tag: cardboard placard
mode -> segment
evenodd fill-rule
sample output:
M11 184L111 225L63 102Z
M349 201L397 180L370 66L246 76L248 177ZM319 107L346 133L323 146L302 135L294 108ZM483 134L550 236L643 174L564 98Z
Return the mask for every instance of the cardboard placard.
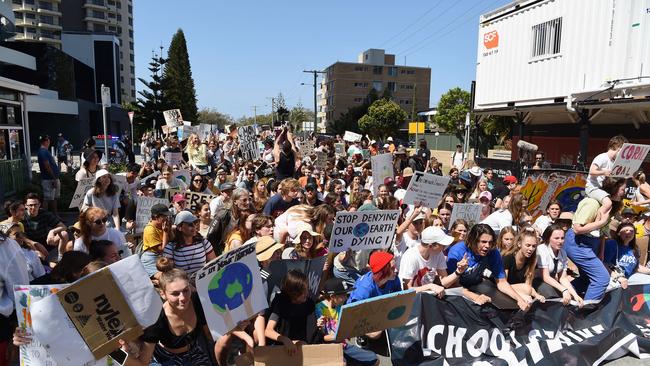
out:
M95 179L94 176L90 178L85 178L77 182L77 186L71 200L69 207L70 208L80 207L83 203L86 194L88 190L89 190L93 187Z
M118 339L123 339L129 341L133 340L142 335L143 331L116 283L115 279L107 267L96 272L91 276L60 291L56 294L68 316L91 351L96 360L107 355L119 347Z
M361 141L361 140L363 136L360 134L349 131L345 131L343 138L344 141L352 142L356 142Z
M466 203L456 203L453 207L451 218L449 223L452 224L458 219L464 219L469 225L466 229L470 228L477 223L481 221L480 219L482 206L480 204Z
M173 132L175 131L176 127L174 127L167 125L163 125L162 124L161 129L163 133L163 134L168 135Z
M197 290L208 326L214 339L218 338L231 331L239 322L249 319L269 306L265 295L255 251L255 242L230 251L213 260L197 272L196 279Z
M309 140L310 141L305 141L301 143L300 148L303 157L311 156L314 152L315 147L313 141Z
M186 208L192 212L194 212L199 209L204 203L208 203L218 196L196 192L185 191L181 191L177 189L170 189L166 191L168 198L167 202L170 202L174 195L178 193L182 193L186 200Z
M182 157L182 153L180 152L164 152L164 159L168 165L180 165L183 160Z
M262 366L280 365L285 366L343 366L345 363L342 344L322 344L318 345L304 345L298 346L298 350L295 355L289 356L286 350L283 346L274 346L256 347L254 350L254 364L249 363L247 365ZM246 365L247 363L240 363L240 365Z
M261 165L256 168L255 172L258 179L261 179L267 177L273 176L275 172L275 169L264 161L263 161Z
M238 127L237 131L239 138L240 150L242 157L246 162L248 160L253 161L259 160L260 154L257 142L257 134L256 130L254 126L248 125L250 126L242 126Z
M650 151L650 145L624 143L617 155L611 171L613 177L630 177L638 170Z
M170 205L168 199L151 197L138 196L136 204L136 226L135 233L139 234L143 233L144 228L147 224L151 218L151 207L156 204L163 204L166 206Z
M196 131L199 136L199 138L203 140L207 140L214 130L216 131L216 128L211 124L201 123L198 127L197 125Z
M371 157L371 162L373 181L373 193L376 197L378 194L378 190L380 185L384 184L385 178L394 178L393 159L393 155L390 153L376 155Z
M384 295L345 305L341 309L335 340L341 342L352 337L364 335L368 333L396 327L402 326L407 322L412 310L416 293L413 289Z
M176 178L184 182L188 188L191 184L191 175L189 171L190 170L184 169L182 170L178 170L173 172L174 178Z
M114 184L118 187L121 192L126 192L127 190L128 184L126 176L126 173L119 173L115 174L112 174L111 177L113 181Z
M328 157L327 153L322 151L315 151L317 157L316 162L313 164L323 172L326 170Z
M425 207L436 208L440 202L444 193L448 186L450 178L416 171L413 176L410 182L403 200L403 203L416 205L420 204Z
M180 109L171 109L173 110L169 110L163 111L163 115L167 126L174 127L184 126L183 125L183 117L182 117Z
M399 210L371 210L373 211L352 212L340 211L336 213L331 238L329 244L329 251L334 253L343 252L350 249L355 251L373 249L380 249L389 247L393 239L400 214Z
M178 127L177 130L177 136L179 140L183 140L187 139L190 135L196 131L194 127L191 124L191 122L183 121L183 125Z
M317 298L319 294L323 270L327 258L326 255L309 260L278 260L271 262L269 270L270 275L267 279L268 292L270 301L270 296L274 293L280 291L282 281L289 270L299 270L307 275L309 282L309 288L310 294L313 298Z
M344 156L346 155L345 144L343 143L336 143L334 144L335 148L335 153L341 155L339 156Z

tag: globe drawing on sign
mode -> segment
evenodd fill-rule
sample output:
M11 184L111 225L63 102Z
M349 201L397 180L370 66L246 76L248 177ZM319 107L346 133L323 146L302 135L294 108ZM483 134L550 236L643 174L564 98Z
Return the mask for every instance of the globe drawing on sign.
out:
M406 311L406 307L404 306L399 306L395 308L388 312L387 316L388 320L395 320L403 316Z
M368 234L370 226L366 223L359 223L354 227L353 231L353 235L356 237L362 237Z
M233 310L239 307L244 303L251 293L253 286L253 279L252 274L248 266L242 263L232 263L222 269L213 277L208 286L208 294L214 309L220 313L224 313L228 310Z

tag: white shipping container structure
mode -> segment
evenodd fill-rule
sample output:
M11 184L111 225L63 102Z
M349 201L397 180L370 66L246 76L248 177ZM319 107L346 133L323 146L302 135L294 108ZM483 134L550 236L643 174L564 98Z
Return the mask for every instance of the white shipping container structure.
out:
M637 128L650 122L650 0L519 0L484 15L480 20L474 109L478 114L522 116L521 112L526 112L524 124L575 123L579 115L576 110L589 110L589 122L597 124L632 123Z

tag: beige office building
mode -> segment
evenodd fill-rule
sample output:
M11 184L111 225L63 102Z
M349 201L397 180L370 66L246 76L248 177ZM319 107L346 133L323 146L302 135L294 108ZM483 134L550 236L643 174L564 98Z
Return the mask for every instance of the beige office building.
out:
M359 54L357 62L336 62L325 69L320 87L320 102L318 116L320 120L319 127L324 129L330 121L334 121L350 108L363 104L370 91L374 88L380 96L388 89L394 102L398 104L410 115L413 110L413 104L415 100L415 112L429 109L431 74L431 68L395 65L395 55L387 54L382 49L369 49Z
M16 41L48 43L58 48L62 48L62 32L114 33L118 37L120 44L120 92L122 101L134 101L136 96L136 88L133 28L133 9L132 0L4 0L11 1L16 21Z

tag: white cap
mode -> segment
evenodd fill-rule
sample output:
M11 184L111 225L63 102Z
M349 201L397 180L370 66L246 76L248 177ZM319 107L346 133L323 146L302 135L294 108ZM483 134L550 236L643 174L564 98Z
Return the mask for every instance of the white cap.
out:
M387 141L392 142L393 140L393 138L392 137L388 137L387 140Z
M421 242L424 244L439 244L444 246L448 246L452 243L454 239L450 236L446 234L442 229L438 227L431 226L424 229L421 235Z
M108 170L104 169L101 169L97 171L95 175L95 181L97 180L103 176L108 175L110 175L110 172Z

